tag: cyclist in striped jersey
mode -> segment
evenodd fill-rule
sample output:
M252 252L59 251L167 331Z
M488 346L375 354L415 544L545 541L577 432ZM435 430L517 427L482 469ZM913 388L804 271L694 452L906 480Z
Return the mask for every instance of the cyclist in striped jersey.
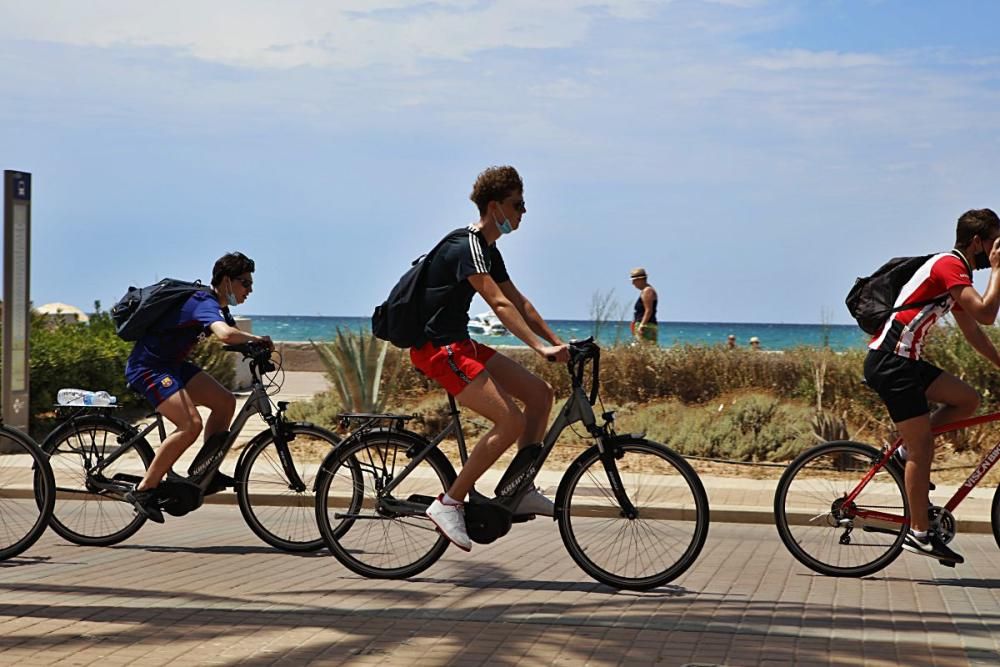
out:
M465 526L463 502L477 480L516 441L520 449L542 441L554 398L552 387L513 360L486 345L471 340L468 330L469 311L474 294L479 293L508 330L544 358L566 362L569 350L510 279L496 242L501 236L518 229L526 211L521 178L512 166L491 167L478 175L470 199L478 206L479 221L450 233L428 260L420 311L427 318L425 328L426 343L410 350L411 360L418 370L441 385L463 406L488 419L494 425L476 444L452 487L429 507L427 514L446 537L466 552L472 547ZM536 489L524 497L517 513L553 515L553 504Z
M928 507L934 426L960 420L973 414L980 404L977 391L958 378L921 359L922 346L928 332L935 323L950 312L962 333L976 351L995 365L1000 366L1000 355L979 324L993 325L1000 307L1000 218L990 209L969 210L958 219L955 249L931 256L904 286L895 302L897 308L911 303L917 305L894 312L870 342L864 368L866 382L881 396L904 443L897 453L905 470L905 483L912 523L904 542L904 549L952 564L964 562L963 557L949 548L929 526ZM992 269L987 287L982 296L973 285L971 272L975 269ZM940 405L931 413L930 402Z

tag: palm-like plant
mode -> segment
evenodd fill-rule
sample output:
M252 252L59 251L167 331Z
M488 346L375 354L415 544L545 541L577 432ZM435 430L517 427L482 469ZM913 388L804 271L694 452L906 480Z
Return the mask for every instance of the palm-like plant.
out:
M353 412L382 412L388 396L381 392L382 376L389 344L376 338L362 329L356 332L337 327L335 337L331 342L319 344L310 340L321 359L340 399L343 410Z

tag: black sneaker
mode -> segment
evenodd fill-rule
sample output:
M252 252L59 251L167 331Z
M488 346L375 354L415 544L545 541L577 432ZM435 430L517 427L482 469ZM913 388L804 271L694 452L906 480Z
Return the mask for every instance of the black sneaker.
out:
M218 470L213 477L205 493L206 496L220 492L228 488L235 488L236 480Z
M132 504L136 512L157 523L164 523L164 517L158 505L158 496L156 488L141 491L134 489L125 494L124 499L128 502Z
M898 448L890 458L888 465L892 465L899 471L901 476L905 481L905 468L906 460L902 458L902 457ZM933 482L929 482L929 491L933 491L936 490L936 486Z
M903 549L918 554L938 559L944 564L949 565L964 563L964 558L941 541L940 537L933 531L927 531L926 537L922 539L915 536L910 529L904 539Z

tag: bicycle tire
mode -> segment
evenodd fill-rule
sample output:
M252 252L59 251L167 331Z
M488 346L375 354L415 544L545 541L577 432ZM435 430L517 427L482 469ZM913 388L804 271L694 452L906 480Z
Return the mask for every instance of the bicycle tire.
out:
M991 509L991 525L993 534L998 547L1000 547L1000 485L998 485L993 498Z
M0 425L0 448L3 452L0 456L0 561L16 557L35 544L44 531L50 519L55 498L55 488L51 469L47 457L38 445L28 436L8 426Z
M387 481L396 477L411 459L411 454L420 450L428 441L410 432L376 429L348 440L330 454L323 463L317 480L316 519L328 549L348 569L364 577L383 579L404 579L423 572L443 555L450 543L421 512L391 515L385 511L379 489ZM449 489L457 475L444 453L433 448L397 488L393 498L405 500L414 496L435 497ZM351 475L360 470L363 485L357 518L347 531L336 531L339 520L334 516L344 506L345 484L354 484L342 471L347 466ZM388 542L398 536L401 546L394 549ZM355 486L350 492L353 504L359 491ZM401 549L409 549L407 554L399 554Z
M281 550L294 553L305 553L319 550L325 545L315 521L315 481L318 464L314 467L304 463L319 453L324 457L341 441L334 433L315 425L304 423L292 423L284 427L291 436L288 443L296 469L306 488L302 493L290 488L276 450L273 433L266 431L258 435L248 444L237 474L236 494L241 512L249 528L264 542ZM322 447L323 452L314 452L318 447Z
M782 474L775 492L774 511L776 526L783 543L797 560L814 571L828 576L861 577L870 575L886 567L901 554L903 540L909 524L909 510L901 474L892 466L882 467L855 500L854 505L902 512L906 520L900 524L872 521L870 525L861 520L861 533L867 537L859 542L854 536L855 520L837 516L837 501L851 492L882 455L878 449L865 444L848 441L834 441L818 445L800 454Z
M50 522L53 531L68 542L83 546L110 546L121 542L134 535L144 524L147 518L135 512L130 503L105 497L88 487L87 457L92 457L91 468L109 451L119 447L119 438L127 439L136 433L134 427L116 418L104 415L89 415L65 422L52 431L41 446L51 462L57 497ZM142 477L154 458L153 447L142 437L106 471L106 478L119 472Z
M556 514L562 539L571 557L585 572L599 582L618 589L647 590L663 585L681 575L697 560L706 540L709 524L709 508L707 495L697 474L683 458L662 444L639 438L616 438L602 444L613 452L624 490L638 512L635 518L626 518L612 489L597 446L592 446L580 455L566 471L557 494ZM670 547L672 542L680 546L679 553L666 554L658 560L655 550ZM606 558L599 553L601 545L618 552L616 556ZM623 548L631 557L621 558Z

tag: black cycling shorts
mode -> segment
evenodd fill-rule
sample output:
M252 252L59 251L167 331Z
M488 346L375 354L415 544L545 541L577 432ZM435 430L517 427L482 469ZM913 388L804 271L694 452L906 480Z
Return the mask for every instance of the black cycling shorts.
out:
M930 384L944 371L923 360L912 360L893 353L879 350L869 350L864 365L864 376L867 384L876 391L886 405L893 423L897 423L930 413L926 392Z

